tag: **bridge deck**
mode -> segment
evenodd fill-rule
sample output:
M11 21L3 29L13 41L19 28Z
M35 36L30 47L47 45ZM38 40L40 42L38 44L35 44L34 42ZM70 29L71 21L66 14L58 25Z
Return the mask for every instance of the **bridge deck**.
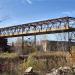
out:
M26 36L37 35L46 34L57 33L70 32L75 31L75 28L68 28L62 27L64 28L54 28L41 30L36 30L27 32L23 32L22 34L22 32L11 34L6 34L0 35L0 37L4 38L13 37L22 36Z

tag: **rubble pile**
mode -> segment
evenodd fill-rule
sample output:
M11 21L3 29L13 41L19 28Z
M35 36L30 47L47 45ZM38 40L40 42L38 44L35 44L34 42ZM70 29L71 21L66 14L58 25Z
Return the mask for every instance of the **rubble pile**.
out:
M67 66L63 67L58 67L60 68L56 69L55 68L50 71L52 72L45 74L48 75L75 75L75 65L71 67Z

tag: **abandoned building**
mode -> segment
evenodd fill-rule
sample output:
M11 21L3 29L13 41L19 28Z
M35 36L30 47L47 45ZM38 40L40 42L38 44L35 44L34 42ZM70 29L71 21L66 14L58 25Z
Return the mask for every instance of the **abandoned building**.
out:
M36 44L38 48L38 50L49 51L59 51L57 50L63 51L61 50L65 51L69 50L69 47L70 46L73 47L75 46L75 42L71 42L70 45L69 44L69 42L67 41L54 41L44 40L40 40L42 41L37 41Z

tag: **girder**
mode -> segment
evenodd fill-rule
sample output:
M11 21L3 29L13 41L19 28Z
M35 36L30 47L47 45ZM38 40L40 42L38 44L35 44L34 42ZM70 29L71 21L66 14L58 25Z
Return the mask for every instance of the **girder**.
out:
M0 28L0 37L6 38L11 37L24 36L35 35L46 34L53 33L57 33L70 32L75 31L75 25L74 27L75 23L75 18L71 17L61 17L63 18L50 19L42 21L35 22L24 24L13 26L8 27Z

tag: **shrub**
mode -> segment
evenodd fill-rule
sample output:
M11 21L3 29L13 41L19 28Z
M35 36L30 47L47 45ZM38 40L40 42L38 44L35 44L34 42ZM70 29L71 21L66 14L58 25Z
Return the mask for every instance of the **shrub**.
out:
M18 66L18 70L19 68L20 72L24 72L26 69L27 68L31 66L31 68L32 66L34 70L37 71L45 72L46 70L46 63L42 61L36 60L32 54L30 54L26 62L24 59L23 63L22 63Z

